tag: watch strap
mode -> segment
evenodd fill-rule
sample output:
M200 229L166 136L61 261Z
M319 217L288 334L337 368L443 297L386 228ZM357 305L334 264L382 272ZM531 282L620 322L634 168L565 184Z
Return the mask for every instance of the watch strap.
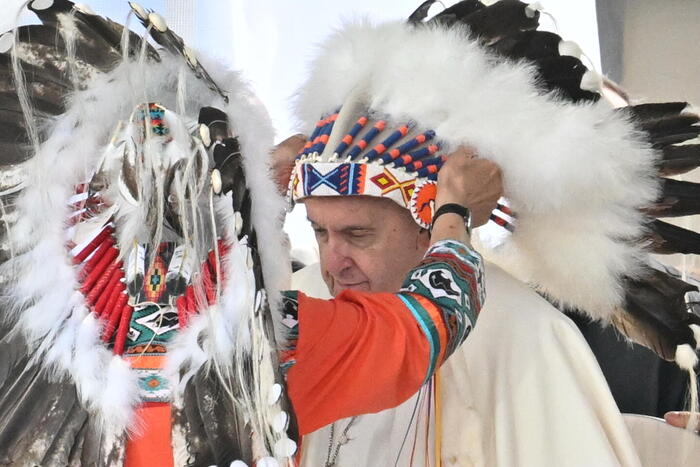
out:
M432 222L433 226L435 222L441 215L448 213L452 213L460 215L464 220L464 224L468 234L470 233L470 219L471 217L469 209L466 207L456 203L447 203L440 206L436 211L433 216ZM432 231L432 225L431 228Z

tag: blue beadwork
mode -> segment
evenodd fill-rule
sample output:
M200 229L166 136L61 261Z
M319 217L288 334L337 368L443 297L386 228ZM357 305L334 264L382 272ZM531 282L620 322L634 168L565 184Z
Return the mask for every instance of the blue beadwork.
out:
M387 150L401 138L405 135L400 130L396 130L388 136L385 140L380 143L382 145L387 149L384 150ZM380 155L374 148L367 152L365 156L369 162L374 161ZM410 129L410 125L406 126Z
M365 142L367 146L382 130L381 130L375 126L369 130L363 137L361 141ZM354 159L362 152L363 148L359 144L355 144L350 150L347 155L352 160Z
M347 134L351 136L351 142L355 138L360 131L366 124L367 119L364 125L360 124L359 121L355 123L351 129ZM348 148L350 144L342 141L335 149L334 154L341 156ZM366 117L360 117L363 118L368 118Z
M431 152L430 148L431 147L427 146L407 153L411 158L409 164L430 156L435 152ZM397 158L394 162L395 167L405 166L407 164L401 158ZM439 143L438 146L437 144L439 151Z
M435 131L429 130L422 134L425 138L425 142L419 142L418 137L404 143L396 148L401 156L402 155L418 146L433 139L435 136ZM381 157L381 164L387 164L393 161L394 159L388 152Z
M440 168L444 162L443 160L443 156L437 156L433 157L427 158L420 160L421 164L421 167L417 169L415 164L420 161L415 160L405 166L406 170L410 172L413 172L417 170L421 170L431 165L436 165Z
M324 125L320 132L318 137L326 136L330 135L335 122L335 120L333 120ZM320 141L312 146L309 151L310 154L317 153L322 153L325 148L326 143Z

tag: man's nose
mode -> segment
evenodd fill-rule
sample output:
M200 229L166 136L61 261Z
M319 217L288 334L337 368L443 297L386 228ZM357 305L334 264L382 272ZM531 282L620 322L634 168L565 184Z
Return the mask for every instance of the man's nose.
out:
M344 242L335 240L330 240L327 245L324 253L325 265L328 272L334 275L340 274L340 273L354 264L349 251L348 247Z

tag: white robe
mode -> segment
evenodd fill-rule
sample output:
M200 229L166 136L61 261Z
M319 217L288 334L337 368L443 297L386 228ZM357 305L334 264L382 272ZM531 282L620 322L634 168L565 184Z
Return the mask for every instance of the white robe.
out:
M492 264L486 264L486 301L475 327L463 345L448 360L441 369L441 457L443 466L485 466L564 467L641 466L631 439L596 360L580 332L570 320L529 288ZM397 408L359 417L348 431L349 442L340 449L336 466L434 466L434 439L429 440L426 453L420 441L411 465L412 437L401 449L416 403L416 395ZM303 438L303 466L323 466L328 456L330 425ZM292 286L314 297L330 298L317 264L296 272ZM347 419L336 422L336 439L348 423ZM419 423L433 425L432 420L419 416Z

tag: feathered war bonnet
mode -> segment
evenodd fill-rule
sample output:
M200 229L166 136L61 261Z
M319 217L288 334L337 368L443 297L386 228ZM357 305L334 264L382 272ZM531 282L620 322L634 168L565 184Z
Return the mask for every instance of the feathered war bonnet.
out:
M476 0L459 2L426 22L426 12L433 2L428 0L406 21L375 26L364 22L347 25L325 42L298 97L300 119L316 129L298 157L288 190L292 202L308 196L363 195L387 197L407 208L422 227L430 225L437 174L449 152L464 144L502 167L506 200L493 212L490 223L476 230L474 240L483 253L521 279L531 284L561 307L581 311L596 319L614 323L627 335L688 368L694 367L699 320L685 308L684 293L695 288L648 265L649 253L697 253L698 235L650 218L650 214L665 216L697 214L692 185L658 177L663 174L690 170L698 165L698 146L679 144L698 135L697 116L686 111L686 103L652 104L614 108L600 94L614 85L581 64L578 47L553 33L537 31L540 11L522 2L506 0L487 6Z
M0 310L0 438L4 440L3 459L15 465L113 465L123 456L125 435L140 432L139 418L134 411L145 402L172 402L173 446L176 464L228 465L241 458L249 463L268 455L283 460L296 451L296 426L277 361L274 327L279 291L286 288L284 238L269 214L285 210L267 173L267 159L273 134L268 115L238 75L195 53L170 29L162 17L132 2L130 18L138 19L147 30L142 36L69 0L33 0L26 5L42 22L0 34L0 97L0 275L4 301Z

